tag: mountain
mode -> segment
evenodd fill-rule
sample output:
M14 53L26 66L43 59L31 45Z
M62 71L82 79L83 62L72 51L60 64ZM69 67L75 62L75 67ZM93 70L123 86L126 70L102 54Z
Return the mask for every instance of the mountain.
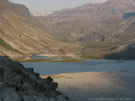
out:
M13 58L21 58L26 57L32 54L36 54L40 53L45 54L61 54L61 52L62 48L64 52L71 52L73 48L70 47L73 47L73 45L62 42L56 39L56 37L52 35L48 28L47 27L42 25L38 19L34 17L24 5L17 4L10 2L7 0L0 0L0 55L7 55ZM68 49L70 48L72 49L70 50Z
M61 11L57 11L53 13L46 17L42 16L37 18L43 23L43 24L47 26L54 32L56 36L59 36L59 40L60 39L67 42L77 42L81 43L84 48L81 51L84 56L93 57L97 56L97 58L104 57L105 54L110 54L113 52L117 52L121 46L128 45L129 45L135 42L134 37L135 39L135 30L134 32L135 24L135 0L107 0L106 2L102 3L93 4L89 3L77 8L63 10Z
M31 14L27 8L23 5L13 3L6 0L0 0L0 55L7 55L15 59L21 59L26 58L34 54L39 54L49 56L60 56L80 57L80 55L83 57L93 58L97 58L110 57L107 55L111 55L115 53L125 53L125 51L126 47L131 46L135 42L134 38L135 38L135 0L109 0L103 3L99 3L93 4L89 3L77 8L67 9L60 11L56 11L49 15L44 17L45 16L36 17ZM126 51L126 55L127 53L130 51ZM120 48L124 46L125 48Z
M79 39L77 40L82 39L85 35L87 38L87 35L92 35L91 38L93 35L94 34L99 34L101 35L97 35L100 37L98 40L102 39L102 35L99 33L110 33L110 30L113 30L120 26L120 23L124 23L122 22L126 20L124 19L123 18L124 14L126 13L135 12L135 1L133 0L109 0L102 4L87 4L77 8L69 9L55 12L47 17L40 17L41 20L45 22L46 25L50 26L52 30L59 34L70 36L72 38ZM118 25L116 28L116 24ZM95 40L95 39L96 38L92 39Z

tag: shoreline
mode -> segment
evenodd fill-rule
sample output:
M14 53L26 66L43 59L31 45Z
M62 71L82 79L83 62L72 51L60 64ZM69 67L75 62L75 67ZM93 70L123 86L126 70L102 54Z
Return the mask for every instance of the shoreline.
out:
M81 57L83 58L79 57L78 58L70 57L66 56L68 57L48 57L47 55L43 55L39 54L41 55L37 54L37 56L35 53L35 56L43 58L44 59L40 59L34 58L36 59L32 58L34 59L31 58L32 55L28 57L20 59L14 59L21 62L63 62L67 63L78 62L83 62L89 59L90 60L114 60L122 62L125 61L135 61L134 59L117 59L111 58L113 59L99 58L94 57L96 58L91 57L93 58L89 58ZM45 57L47 58L44 58Z
M31 59L27 60L19 61L21 62L62 62L66 63L79 62L84 62L86 60L82 59Z

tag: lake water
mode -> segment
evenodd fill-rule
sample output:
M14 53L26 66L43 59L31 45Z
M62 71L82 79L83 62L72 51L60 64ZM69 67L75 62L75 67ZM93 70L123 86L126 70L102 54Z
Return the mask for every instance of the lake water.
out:
M92 98L101 98L99 97L108 98L115 98L113 99L122 98L130 98L134 100L127 100L130 101L135 101L134 98L135 100L135 76L133 72L135 72L135 61L126 61L108 60L86 60L85 62L79 63L62 63L48 62L44 62L32 63L34 62L28 63L23 63L25 67L33 67L35 72L37 72L41 74L41 75L45 75L58 74L63 76L59 76L53 80L59 83L59 87L57 90L61 92L67 96L73 99L77 99L79 101L102 101L100 100L95 100L97 99L91 100L89 99ZM73 73L75 72L99 72L97 73L90 73L84 74L86 73L72 74L61 74L64 73ZM104 73L100 73L103 72L116 72L114 73L108 73L110 74ZM128 101L126 100L112 100L115 101ZM124 72L126 73L121 73ZM131 72L133 73L128 73ZM66 85L65 83L66 81ZM79 82L79 86L78 84Z
M34 62L36 63L30 62L26 63L22 63L24 66L30 68L28 67L33 67L35 72L41 73L39 74L42 75L46 75L57 74L66 73L83 72L135 72L135 61L124 61L120 62L122 61L112 60L86 60L85 62L77 63L63 63L47 62Z

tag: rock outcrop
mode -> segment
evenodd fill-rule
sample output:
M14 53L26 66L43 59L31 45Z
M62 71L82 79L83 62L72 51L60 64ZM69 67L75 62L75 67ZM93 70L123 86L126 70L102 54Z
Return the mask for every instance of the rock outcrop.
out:
M41 79L39 74L34 72L32 68L25 68L21 63L14 61L10 59L6 56L2 56L4 57L0 57L0 101L72 101L67 97L60 93L61 92L56 91L56 89L58 86L58 84L54 82L53 83L53 79L50 77L49 77L45 79Z

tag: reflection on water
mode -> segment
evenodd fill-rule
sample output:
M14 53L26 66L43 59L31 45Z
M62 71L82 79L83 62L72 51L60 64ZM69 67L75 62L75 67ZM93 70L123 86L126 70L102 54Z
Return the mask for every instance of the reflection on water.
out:
M31 57L30 55L30 59L33 59L31 60L36 59L72 59L69 57L70 58L67 57L63 58L51 57L45 56L41 56L34 54L33 53Z
M31 57L30 55L30 59L52 59L54 58L50 58L46 56L39 56L35 54L34 53Z
M23 63L25 67L33 67L35 71L36 72L40 73L42 75L56 74L63 73L81 72L135 72L135 61L124 61L122 62L114 60L86 60L85 62L79 63L63 63L47 62L40 62L38 63L34 62L36 63L31 62L27 63Z

